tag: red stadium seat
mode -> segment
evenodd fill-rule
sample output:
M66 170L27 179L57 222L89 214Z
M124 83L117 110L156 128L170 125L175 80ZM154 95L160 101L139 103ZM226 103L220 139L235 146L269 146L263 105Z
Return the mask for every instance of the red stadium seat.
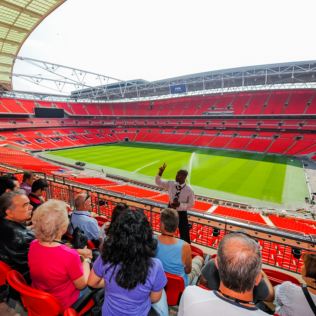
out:
M267 268L263 268L263 270L266 274L272 285L275 286L282 283L286 281L289 281L295 284L299 285L301 284L299 280L293 276L291 275L280 271L274 270Z
M55 297L47 292L43 291L33 288L27 284L24 278L18 271L14 270L10 270L7 274L7 281L10 286L20 293L22 303L26 310L27 310L28 316L57 316L63 314L63 308ZM84 306L80 307L80 311L79 312L72 308L67 308L64 312L67 316L76 315L81 316L87 313L94 305L94 300L90 297L86 298L83 298Z
M185 286L183 278L179 276L169 273L166 272L167 280L168 280L165 289L166 292L168 305L171 306L178 305L182 294L185 288Z
M7 273L7 281L10 286L20 293L23 305L27 311L29 316L43 316L41 315L50 316L56 316L62 314L63 310L60 304L56 298L50 294L40 290L35 289L30 286L26 284L24 277L16 270L12 270Z
M79 315L75 309L71 308L68 308L64 311L63 316L77 316Z
M204 258L204 254L203 250L202 250L199 248L190 244L192 254L192 258L196 256L202 256L200 257Z

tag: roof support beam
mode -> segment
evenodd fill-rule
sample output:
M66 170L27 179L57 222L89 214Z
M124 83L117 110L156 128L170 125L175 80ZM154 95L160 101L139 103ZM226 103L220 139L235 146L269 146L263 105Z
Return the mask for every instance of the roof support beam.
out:
M15 41L6 39L0 39L0 45L3 44L8 44L16 46L20 44L20 43L19 41Z
M1 5L7 8L11 9L15 11L19 11L21 13L19 14L24 13L30 16L38 19L41 18L41 15L35 12L17 5L10 2L10 3L2 0Z
M0 26L4 27L8 29L14 30L18 32L24 33L28 33L29 31L28 29L16 26L2 21L0 21Z
M16 55L14 54L3 52L1 52L1 55L7 57L15 58Z
M0 71L0 74L8 76L11 76L11 72L5 71Z
M10 64L2 63L0 63L0 67L5 67L10 68Z

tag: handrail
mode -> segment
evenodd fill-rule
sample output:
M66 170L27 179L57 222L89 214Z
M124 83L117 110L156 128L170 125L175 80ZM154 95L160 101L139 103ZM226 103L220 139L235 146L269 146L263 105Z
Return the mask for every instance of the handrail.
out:
M249 222L206 213L202 213L190 210L188 212L189 218L192 228L190 232L192 242L207 247L216 249L221 238L228 233L241 230L251 236L260 243L262 250L262 257L263 263L294 272L299 272L302 266L302 261L299 255L307 251L316 251L316 236L312 235L305 235L298 232L292 232ZM154 231L160 232L160 211L167 206L165 204L108 191L104 189L71 181L61 176L51 176L43 174L49 184L49 189L47 193L47 198L58 198L64 200L71 205L73 205L75 194L83 190L90 192L92 199L92 204L94 212L109 219L111 218L113 207L118 203L123 202L132 207L142 209L148 217ZM100 201L103 201L105 205L100 205Z

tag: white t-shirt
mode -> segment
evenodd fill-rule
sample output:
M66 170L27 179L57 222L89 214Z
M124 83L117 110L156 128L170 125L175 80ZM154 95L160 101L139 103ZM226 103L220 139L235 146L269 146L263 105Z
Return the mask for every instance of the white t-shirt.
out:
M183 293L180 303L179 308L178 316L207 316L211 315L216 316L242 316L269 315L264 312L260 310L256 307L246 307L227 299L222 297L218 295L216 291L209 291L196 286L188 286Z
M276 305L276 313L281 316L283 315L290 316L315 316L305 297L305 296L301 287L290 282L287 281L275 287L275 300L274 304ZM316 304L316 295L310 293L314 303Z
M180 185L181 189L178 200L179 200L180 204L178 208L175 210L180 211L186 211L191 209L194 205L195 198L194 195L192 188L188 185L186 184L182 184L184 185ZM177 184L176 182L171 180L169 181L165 181L161 180L161 177L157 175L155 178L155 183L160 187L166 189L164 190L168 190L169 198L171 202L174 200L177 190Z

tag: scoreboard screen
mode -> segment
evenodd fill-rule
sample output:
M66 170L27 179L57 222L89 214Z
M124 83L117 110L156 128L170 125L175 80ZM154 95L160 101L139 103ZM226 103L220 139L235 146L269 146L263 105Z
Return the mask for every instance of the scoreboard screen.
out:
M186 85L184 84L178 84L174 85L170 85L170 90L171 94L184 93L187 91Z
M35 117L42 118L63 118L64 116L64 111L63 109L51 108L37 108L36 106L35 111Z

